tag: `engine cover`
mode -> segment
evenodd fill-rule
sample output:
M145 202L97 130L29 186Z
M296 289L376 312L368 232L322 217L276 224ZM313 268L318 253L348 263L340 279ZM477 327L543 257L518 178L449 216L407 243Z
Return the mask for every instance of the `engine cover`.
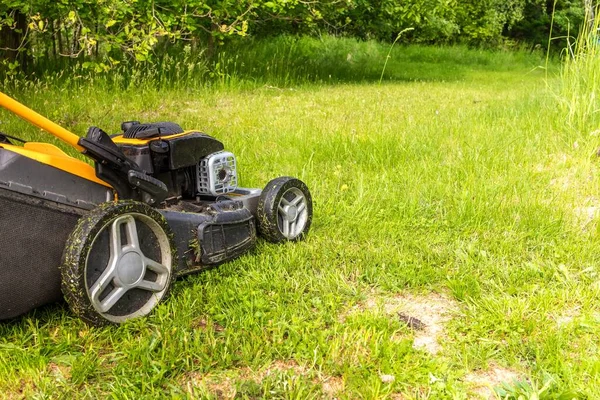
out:
M224 150L223 144L215 138L200 132L190 131L184 133L150 138L146 139L128 138L121 136L114 137L113 140L124 154L148 174L160 180L167 185L168 197L176 197L191 198L196 195L196 182L197 166L205 156Z

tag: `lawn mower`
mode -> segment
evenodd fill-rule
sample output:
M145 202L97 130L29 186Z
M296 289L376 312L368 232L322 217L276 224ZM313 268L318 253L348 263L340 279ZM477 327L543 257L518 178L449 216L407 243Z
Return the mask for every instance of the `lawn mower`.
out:
M92 325L116 324L146 315L166 297L174 278L229 261L252 248L259 236L274 243L302 240L309 230L312 219L312 200L308 187L301 181L291 177L281 177L271 180L263 190L239 187L236 159L217 139L199 131L182 129L178 124L170 122L143 123L136 121L122 122L121 133L110 135L98 127L90 127L85 137L80 137L0 92L0 105L36 126L60 139L93 161L94 166L70 156L50 143L26 142L13 135L0 134L0 320L13 318L41 305L65 299L74 313Z

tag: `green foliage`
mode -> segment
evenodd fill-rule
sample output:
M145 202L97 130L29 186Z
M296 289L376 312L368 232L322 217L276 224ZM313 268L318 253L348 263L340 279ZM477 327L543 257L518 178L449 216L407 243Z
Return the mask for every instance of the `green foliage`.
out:
M550 28L552 24L552 37L551 41L554 48L561 50L566 47L569 39L573 41L581 27L585 14L585 10L583 2L578 0L557 0L548 2L532 2L527 4L523 11L523 19L514 24L507 33L514 39L528 42L535 46L541 46L545 47L550 37Z
M469 2L463 3L457 8L457 19L462 27L466 36L473 42L494 42L500 40L504 29L509 29L516 23L523 19L523 11L527 5L534 5L540 3L545 0L477 0Z
M15 74L15 68L30 72L51 69L57 70L75 62L93 73L113 70L122 63L156 63L181 52L188 46L191 53L215 59L219 46L232 42L243 42L246 37L270 37L283 34L320 36L325 34L375 40L392 43L402 31L401 43L460 43L497 46L513 39L539 44L548 36L552 8L543 0L408 0L328 0L318 1L286 0L139 0L135 1L109 0L66 0L55 2L40 0L11 0L0 3L0 44L5 74ZM555 27L559 36L576 31L582 19L583 5L573 0L560 0L556 2Z
M61 2L33 1L4 2L0 7L0 23L7 29L18 29L15 23L15 15L26 14L28 22L26 31L19 31L23 39L17 51L23 51L36 58L56 58L62 56L86 60L84 67L100 71L112 67L127 58L142 62L146 61L155 53L164 53L170 44L200 38L220 40L233 35L245 35L248 27L245 17L257 4L247 1L176 1L146 0L134 1L104 0L99 2L87 0L73 0Z

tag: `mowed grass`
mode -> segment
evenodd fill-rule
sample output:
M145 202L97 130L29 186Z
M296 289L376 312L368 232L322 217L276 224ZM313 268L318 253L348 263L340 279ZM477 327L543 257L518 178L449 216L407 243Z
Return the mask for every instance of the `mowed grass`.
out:
M315 212L311 233L305 242L275 245L260 241L255 250L218 268L178 280L171 295L151 316L119 326L99 329L86 326L62 304L46 307L0 325L0 390L3 397L66 398L323 398L458 399L497 396L512 398L600 398L599 328L600 261L598 232L600 205L597 149L600 132L569 129L553 98L554 81L544 81L545 72L524 61L505 68L486 68L463 64L458 79L396 82L275 87L256 85L251 89L162 90L141 87L120 91L84 85L73 89L40 87L14 94L30 106L82 135L90 124L116 133L120 121L135 119L146 121L172 120L217 136L237 155L243 186L262 187L275 176L290 175L303 179L312 190ZM1 112L2 131L28 138L43 138L36 129ZM408 325L399 313L419 319L427 325L423 331ZM414 346L425 331L435 346ZM444 72L444 62L429 63Z

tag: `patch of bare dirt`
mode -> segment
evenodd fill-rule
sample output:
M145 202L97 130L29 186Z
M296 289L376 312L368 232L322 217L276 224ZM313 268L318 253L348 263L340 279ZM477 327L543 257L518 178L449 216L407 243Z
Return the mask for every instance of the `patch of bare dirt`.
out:
M573 212L578 223L584 231L585 231L589 224L598 219L598 216L600 216L600 199L592 196L583 198L579 206L574 207Z
M48 372L53 376L54 376L59 379L66 380L70 379L71 377L71 368L70 366L62 365L57 364L53 362L51 362L48 366Z
M207 385L210 392L214 394L220 399L233 399L237 392L234 384L231 378L227 377L223 380L219 381L210 381Z
M265 378L282 372L286 372L298 377L305 377L314 376L315 371L309 369L299 364L293 360L283 361L279 360L273 362L267 367L256 372L252 372L247 368L242 375L246 379L250 379L260 384ZM331 376L319 373L312 380L313 383L321 386L322 391L326 398L335 399L338 395L344 391L345 385L343 378L335 376Z
M406 392L400 392L392 393L388 396L390 400L397 400L420 399L427 399L431 398L431 390L429 386L420 386L416 387L409 387L405 388Z
M558 315L552 315L551 318L555 320L559 328L570 324L576 317L580 316L580 312L581 306L575 306L564 310Z
M495 364L490 364L489 369L473 371L464 377L464 381L470 385L474 394L479 398L488 400L497 399L497 395L495 394L494 387L497 387L505 383L509 384L523 379L522 375L516 370L501 367Z
M315 372L305 367L298 364L295 361L292 360L288 361L276 361L258 373L254 380L259 384L265 378L271 375L281 372L287 372L292 374L295 376L301 376L303 377L314 376ZM312 379L313 383L321 386L322 391L326 398L335 399L345 390L345 383L342 377L336 376L331 376L320 373L317 373L317 376Z
M207 319L203 317L194 320L191 324L191 328L196 329L198 329L206 331L209 327L210 326L216 332L223 332L224 328L220 325L216 323L207 321Z
M17 400L26 399L26 398L23 394L19 394L8 392L4 394L6 395L5 396L6 400Z
M288 373L296 377L304 377L308 379L313 376L312 382L321 386L325 398L336 399L339 394L343 393L345 386L343 378L335 376L331 376L319 373L304 366L300 365L294 360L286 360L288 361L277 360L265 367L258 370L254 370L248 367L237 370L222 371L221 373L209 374L203 374L195 372L191 372L186 374L180 379L179 384L189 394L193 397L201 397L209 393L215 396L219 399L232 399L237 395L236 383L247 381L252 381L260 385L265 379L283 372Z
M193 397L202 397L207 392L212 394L219 399L233 399L237 393L233 379L228 376L221 376L209 374L204 374L195 372L191 372L184 375L179 384L185 389L187 393Z
M242 371L242 375L245 379L249 379L254 381L260 384L266 378L275 374L283 372L288 372L296 376L302 376L307 374L307 370L305 367L301 366L293 360L283 361L277 360L272 363L265 368L258 371L253 371L247 368Z
M554 192L553 198L548 198L542 203L549 204L556 203L555 195L566 197L560 203L565 205L567 212L571 212L574 218L573 222L583 230L586 231L592 222L597 220L600 216L600 199L594 196L594 192L590 190L590 183L596 180L597 170L597 166L581 163L579 159L566 154L557 154L549 156L545 164L540 164L536 167L536 171L543 173L550 173L553 177L549 183ZM574 148L578 148L579 145L575 141Z
M6 400L17 400L26 399L29 397L25 394L36 389L35 385L29 380L21 379L19 385L14 387L4 388L0 388L0 391ZM28 396L31 397L31 395Z
M414 329L414 338L413 347L427 351L432 354L438 353L441 347L439 343L445 336L444 329L446 324L458 310L457 302L446 295L437 293L431 293L426 295L406 294L400 294L392 297L374 294L341 316L343 322L350 313L370 310L381 311L390 317L399 319L403 322L410 321L409 326Z
M320 379L322 387L323 394L328 398L333 399L343 392L345 388L345 383L341 377L327 377Z

